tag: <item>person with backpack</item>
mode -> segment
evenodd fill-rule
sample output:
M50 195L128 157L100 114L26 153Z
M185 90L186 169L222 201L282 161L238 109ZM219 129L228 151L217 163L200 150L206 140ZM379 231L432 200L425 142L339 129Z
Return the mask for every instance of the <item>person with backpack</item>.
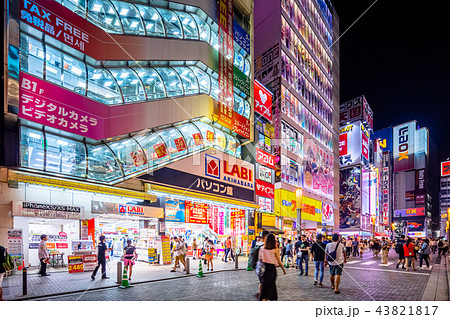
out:
M340 277L342 273L344 265L347 261L346 250L343 244L339 243L339 235L335 233L332 237L332 242L328 243L325 249L326 254L326 258L325 265L330 265L330 279L332 287L331 288L335 290L335 294L340 294L339 286L340 284Z
M207 270L209 271L213 271L213 265L214 247L214 243L211 239L207 242L205 258L207 261Z
M402 269L406 269L405 266L405 260L404 247L403 249L405 242L405 235L401 235L400 239L398 239L395 246L395 250L398 255L399 255L398 262L396 268L398 269L401 263L402 265Z
M3 291L2 286L3 278L6 272L6 270L4 266L2 265L7 262L6 255L6 249L2 246L0 246L0 301L5 301L5 299L3 297Z
M422 241L422 245L419 251L419 256L420 254L419 261L419 268L421 269L425 269L423 268L422 268L423 260L425 260L427 267L428 270L430 266L429 263L429 256L431 251L429 243L429 240L426 238L425 237Z
M129 273L128 278L131 281L132 272L133 266L137 257L136 247L131 245L132 244L132 240L128 239L127 241L127 245L124 250L124 266L125 266L128 273Z
M259 251L261 247L263 247L267 236L270 232L266 230L264 230L261 236L256 236L261 238L260 239L260 240L256 242L255 247L251 250L249 258L250 260L250 266L252 269L256 269L256 266L259 259ZM259 286L258 291L255 295L255 296L258 300L260 295L261 289L261 282L262 280L259 276L258 278L260 282Z

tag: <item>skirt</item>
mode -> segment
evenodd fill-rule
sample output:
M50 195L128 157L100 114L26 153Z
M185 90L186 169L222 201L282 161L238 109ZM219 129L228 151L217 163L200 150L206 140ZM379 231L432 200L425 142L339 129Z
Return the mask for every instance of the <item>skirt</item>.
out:
M131 259L129 259L125 258L124 261L124 266L132 266L136 263Z
M265 299L269 300L273 300L273 301L278 299L276 285L276 281L277 273L276 268L274 264L265 263L265 271L263 277L262 275L261 289L261 293L259 299L261 301Z

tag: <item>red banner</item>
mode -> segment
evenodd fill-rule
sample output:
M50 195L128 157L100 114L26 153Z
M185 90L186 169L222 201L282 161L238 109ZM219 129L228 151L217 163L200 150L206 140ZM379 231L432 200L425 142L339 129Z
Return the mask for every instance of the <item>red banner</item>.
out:
M272 93L266 89L263 85L256 81L254 83L254 94L255 104L254 108L256 112L270 121L272 120Z
M251 130L250 120L239 114L235 112L233 112L233 131L234 131L238 134L248 139L250 139L250 128Z
M256 148L256 158L257 162L264 165L269 167L273 169L275 169L275 156L268 153L258 148Z
M245 210L240 210L232 209L230 213L230 224L233 237L234 236L244 235L245 231Z
M274 199L274 185L260 180L255 180L255 191L256 195L257 195L269 198Z
M208 204L202 203L193 203L190 201L185 201L185 217L186 223L208 224Z

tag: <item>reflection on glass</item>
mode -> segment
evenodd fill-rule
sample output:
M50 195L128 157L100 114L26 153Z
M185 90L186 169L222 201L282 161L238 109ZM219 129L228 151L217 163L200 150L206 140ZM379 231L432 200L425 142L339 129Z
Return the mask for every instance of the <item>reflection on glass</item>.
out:
M183 137L179 131L175 128L169 128L158 131L157 132L164 142L170 155L171 159L187 154L187 145Z
M245 104L244 112L243 116L247 118L248 120L250 117L251 107L248 101L246 100L244 100L244 106Z
M165 36L165 33L162 19L160 15L156 9L152 7L136 4L136 8L137 7L144 22L147 33L147 35L152 36Z
M60 137L47 133L46 136L47 141L46 164L46 171L50 171L58 173L80 177L86 177L86 158L84 143Z
M70 89L82 95L86 95L86 68L84 63L67 55L68 54L63 54L63 81L62 85L66 88Z
M195 121L194 123L199 129L202 135L205 145L210 146L214 146L215 140L215 129L210 125L204 122L200 121Z
M167 95L168 97L173 96L178 96L183 95L183 87L180 79L177 74L173 69L165 67L159 67L154 69L159 73L165 84Z
M30 168L34 169L43 170L44 160L44 140L42 132L25 127L22 126L21 129L20 154L20 160L21 166Z
M22 33L20 35L20 69L38 77L43 78L43 74L44 62L43 63L44 55L44 50L42 42L39 41Z
M159 75L154 69L150 68L135 68L134 70L136 71L139 77L142 81L147 95L147 99L153 99L162 98L166 97L165 89L163 81Z
M199 83L200 89L200 93L210 94L210 77L208 74L197 67L193 67L191 68L196 76Z
M88 66L88 89L87 96L104 103L108 104L112 104L119 103L123 102L121 94L116 82L109 72L104 69L98 69Z
M144 151L147 159L148 159L150 168L165 162L169 160L170 156L166 147L159 135L154 132L151 132L143 135L139 135L135 137L136 140L140 145Z
M182 25L184 32L184 38L187 39L199 39L197 24L196 23L191 15L187 13L178 11L175 11L177 14Z
M218 100L219 88L218 84L218 80L212 77L211 78L211 90L210 95L216 100Z
M234 94L234 111L239 114L241 115L245 114L244 113L245 106L243 98L236 94Z
M147 160L145 155L143 151L140 147L135 140L130 138L125 140L114 142L109 144L109 146L116 156L120 163L126 176L130 174L147 168Z
M196 76L195 75L191 69L187 67L174 67L175 71L177 72L181 79L183 83L184 89L184 93L185 95L194 94L199 94L199 87Z
M47 47L45 56L46 58L46 72L45 79L50 82L54 83L58 85L61 85L61 80L62 58L62 53L58 50L56 50L51 47Z
M203 139L202 135L199 130L194 124L190 123L186 123L176 126L176 128L181 132L183 136L189 151L190 152L197 151L203 148Z
M235 50L234 57L234 64L239 70L243 72L244 70L244 60L243 56L236 51Z
M119 85L125 102L134 102L138 101L145 100L145 95L144 90L141 83L139 79L133 70L128 68L110 68L109 70L116 80Z
M210 39L210 35L211 31L210 26L197 15L196 14L192 14L192 15L197 23L197 24L199 31L199 37L201 41L204 41L209 43Z
M250 62L246 59L244 61L244 74L248 77L250 77L250 72L251 74L250 70L251 66Z
M140 19L140 15L138 11L134 5L130 3L119 1L112 1L116 9L119 14L125 33L134 34L145 35L144 27Z
M112 4L108 1L100 0L92 0L88 2L88 19L108 32L113 33L123 33L122 25L115 9Z
M224 151L226 148L227 144L227 140L224 132L223 132L219 130L215 130L215 148L221 151Z
M166 32L166 36L168 37L179 38L183 38L183 35L181 27L180 22L177 16L173 11L160 8L157 8L157 9L161 15L165 26Z
M74 12L83 17L85 17L86 9L86 0L59 0L58 2L62 4L70 10Z
M236 139L232 136L228 134L225 133L225 134L227 138L227 146L225 151L227 154L234 155L236 154L236 151L239 144L238 144Z
M117 179L122 177L122 171L120 166L109 149L108 149L106 145L101 144L97 146L91 145L87 145L88 159L88 178L93 179L105 181L109 181Z

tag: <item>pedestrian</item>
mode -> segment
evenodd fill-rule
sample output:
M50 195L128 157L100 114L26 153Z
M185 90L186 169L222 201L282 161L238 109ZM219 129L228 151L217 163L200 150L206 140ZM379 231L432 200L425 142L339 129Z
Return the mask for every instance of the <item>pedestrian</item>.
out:
M181 237L182 249L181 248L182 254L182 259L185 263L186 260L187 250L187 243L186 243L184 238Z
M46 271L47 263L49 263L49 257L46 245L46 241L48 241L48 236L44 234L40 235L41 240L38 247L38 257L40 261L40 270L39 272L40 276L49 276Z
M184 244L182 242L180 237L174 237L175 243L173 250L175 258L175 262L174 267L170 272L176 272L176 268L178 267L180 262L182 263L184 267L185 267L183 271L187 270L186 269L185 261L183 259L183 248Z
M363 258L363 255L366 248L365 246L365 242L362 240L360 240L359 247L360 254L360 258Z
M2 246L0 246L0 301L5 301L5 299L3 297L3 291L2 284L4 276L6 272L6 270L3 265L7 261L6 258L6 249Z
M399 268L400 263L402 265L402 269L406 269L405 266L405 258L404 249L405 239L405 235L401 235L400 239L398 239L395 246L395 250L398 255L399 255L398 262L396 268Z
M128 280L130 280L131 281L133 265L135 264L135 260L136 260L138 256L137 254L136 247L132 245L132 240L128 239L127 241L127 245L124 250L124 265L128 274Z
M284 268L281 260L279 251L277 248L275 237L273 234L268 234L263 247L260 248L259 253L259 259L264 263L265 269L263 276L262 275L261 292L259 298L260 301L277 300L278 298L276 286L276 278L277 276L276 267L278 264L286 275L286 272Z
M228 262L227 260L229 252L230 254L231 252L231 257L233 260L234 262L234 257L231 251L232 246L231 237L232 236L228 236L226 240L225 241L225 253L224 262Z
M299 250L302 241L301 240L301 236L298 236L297 240L294 245L294 253L296 257L296 268L299 269L300 265L299 267L301 257L301 253L300 255Z
M193 256L193 260L197 260L196 259L198 248L198 244L197 246L196 238L194 238L192 244Z
M205 266L207 264L207 260L205 259L206 249L205 249L208 245L208 243L209 237L206 237L202 245L202 252L201 256L204 261Z
M419 268L422 269L423 261L424 260L425 260L427 267L428 270L430 268L429 261L429 257L431 249L430 250L429 240L426 238L425 237L422 241L422 243L421 247L419 251L420 256L419 259L420 263L419 264Z
M292 256L293 249L292 240L288 239L286 247L285 254L287 261L286 260L288 267L292 261L293 257L292 259L293 255Z
M340 277L342 273L344 265L347 261L346 251L343 245L340 245L339 240L339 234L333 234L332 239L333 242L327 244L325 250L326 254L326 258L325 265L329 263L330 269L330 274L331 288L335 290L335 294L340 294L339 286L340 284Z
M407 241L406 242L403 247L404 247L404 252L407 264L406 269L407 272L412 263L412 268L415 272L416 271L415 267L414 252L414 245L411 238L408 237Z
M252 242L251 249L255 248L257 245L261 240L261 236L256 236L254 240Z
M301 235L301 242L298 253L300 258L299 265L300 271L299 276L303 275L308 276L309 262L309 253L310 243L306 240L306 236L305 235ZM305 271L303 271L303 261L305 264Z
M256 243L255 247L259 248L258 249L258 253L257 260L259 260L259 250L264 246L266 238L270 231L264 230L261 235L262 236L257 236L260 237L260 240ZM258 291L255 295L256 298L259 299L261 293L261 289L262 277L258 277L259 281L259 286ZM277 248L278 250L278 247Z
M359 258L359 248L358 241L355 236L355 238L353 238L352 245L353 257L357 258L356 257L358 256Z
M347 256L351 256L352 250L352 239L349 237L348 237L345 244L346 248L346 250Z
M376 257L377 258L380 252L380 247L381 249L379 241L376 238L373 243L372 249L373 253L373 257Z
M387 264L388 260L389 244L386 238L384 237L382 237L381 248L381 254L382 264Z
M286 245L287 243L286 238L282 238L281 249L281 261L284 261L284 259L286 252Z
M323 287L324 268L325 256L325 252L326 244L323 243L323 237L320 233L316 236L316 240L313 244L311 248L311 252L315 267L314 280L314 285L318 285L318 287Z
M207 270L213 271L213 262L214 248L214 244L212 240L209 240L207 243L206 249L207 251L205 255L205 257L207 261L207 265L208 269Z
M102 280L103 279L108 279L110 278L106 276L106 252L110 250L106 245L105 241L106 241L105 235L104 237L103 235L99 237L98 251L97 260L98 263L91 277L92 280L95 280L95 277L101 265Z

